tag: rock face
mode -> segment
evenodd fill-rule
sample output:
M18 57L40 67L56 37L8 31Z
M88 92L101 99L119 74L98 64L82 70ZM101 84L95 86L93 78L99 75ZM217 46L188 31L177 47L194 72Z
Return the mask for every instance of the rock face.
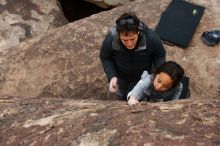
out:
M103 8L109 8L118 6L126 4L132 1L135 1L133 0L84 0L90 2L99 6Z
M220 145L220 103L219 99L203 100L184 100L176 102L158 103L151 104L146 102L133 107L129 107L126 102L114 101L86 100L78 100L63 98L37 98L22 100L21 98L9 97L0 97L0 144L3 146L22 145L41 146L103 146L132 146L136 145L145 146L172 146L174 145L189 146L201 145L214 146Z
M63 16L62 12L58 6L56 0L49 0L45 1L41 0L24 0L20 1L6 0L0 0L0 35L0 53L6 51L7 48L18 45L21 42L30 38L35 37L51 29L56 28L63 25L67 23L64 16Z
M12 95L24 97L45 96L77 98L86 98L95 97L98 99L107 99L113 97L108 95L108 84L99 60L99 50L104 37L110 26L114 25L116 18L126 11L130 10L134 10L141 19L148 24L150 28L154 28L160 19L160 15L166 8L171 0L156 1L150 0L148 1L139 1L133 2L129 5L121 7L95 15L53 30L42 37L22 44L18 48L13 48L2 58L0 66L0 95ZM220 5L216 0L212 0L211 2L194 0L195 3L202 5L206 7L205 13L189 47L185 50L174 46L169 46L165 45L168 60L174 60L181 64L185 69L186 73L190 78L190 86L192 97L209 98L219 97L220 91L220 72L219 68L220 62L220 53L219 46L211 47L206 46L200 39L202 32L208 30L218 27L220 23L219 17L220 11L215 7Z
M184 50L174 46L169 46L165 45L167 52L167 58L174 60L181 64L186 70L187 75L191 78L190 86L192 94L191 99L174 101L163 103L151 103L143 102L135 106L128 106L126 102L114 100L93 100L96 99L114 99L115 97L108 92L108 84L99 60L99 49L105 35L110 26L112 26L117 17L127 10L134 10L141 19L149 25L149 27L154 28L158 22L161 14L164 11L171 0L150 0L146 1L138 0L128 5L119 7L110 11L101 13L50 31L42 37L35 38L11 49L0 59L0 145L7 146L15 145L48 146L74 146L78 145L83 146L105 146L109 145L118 146L118 145L125 146L143 145L148 146L170 146L177 145L190 146L199 145L204 146L220 145L220 104L219 95L220 81L219 59L220 53L219 46L212 47L208 47L200 41L200 37L203 31L219 27L220 22L219 17L220 13L218 0L204 1L194 0L192 1L206 7L205 13L189 47ZM55 98L57 97L67 97L65 98Z

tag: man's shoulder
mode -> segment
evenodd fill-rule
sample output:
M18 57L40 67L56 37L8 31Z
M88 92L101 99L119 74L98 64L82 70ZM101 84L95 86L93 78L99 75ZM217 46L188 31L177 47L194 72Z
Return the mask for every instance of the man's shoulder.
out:
M160 41L160 37L159 36L155 31L150 28L143 22L141 22L140 26L142 30L142 32L143 30L148 41L149 39L150 43Z
M161 40L158 34L154 31L150 29L148 35L148 40L149 44L153 45L153 46L157 45L161 43Z
M148 34L150 39L153 40L160 40L160 39L159 35L153 30L151 29L147 30L149 31Z
M108 30L104 40L103 44L108 44L106 45L111 46L113 41L115 40L113 39L117 36L116 32L117 34L115 27L110 27L112 28L108 28L110 29Z
M118 33L116 29L116 26L113 26L109 29L108 34L109 34L113 37L118 35Z

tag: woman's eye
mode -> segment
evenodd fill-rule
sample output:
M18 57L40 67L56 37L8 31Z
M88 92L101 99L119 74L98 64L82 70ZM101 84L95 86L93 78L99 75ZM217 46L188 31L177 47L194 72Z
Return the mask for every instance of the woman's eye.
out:
M159 83L161 83L161 80L159 79L156 81Z

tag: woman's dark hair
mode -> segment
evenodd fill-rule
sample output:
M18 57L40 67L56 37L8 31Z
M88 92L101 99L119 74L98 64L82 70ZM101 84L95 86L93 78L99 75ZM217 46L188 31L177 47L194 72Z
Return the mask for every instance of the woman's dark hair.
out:
M116 29L118 33L123 32L125 32L125 35L128 35L128 32L136 32L136 34L139 30L139 25L140 21L138 17L136 16L134 12L127 12L129 13L125 13L120 16L116 21Z
M184 74L184 70L180 65L173 61L168 61L164 63L157 68L154 73L155 75L161 73L161 72L165 73L169 75L173 81L173 86L171 87L176 87L174 86L178 85L182 78Z

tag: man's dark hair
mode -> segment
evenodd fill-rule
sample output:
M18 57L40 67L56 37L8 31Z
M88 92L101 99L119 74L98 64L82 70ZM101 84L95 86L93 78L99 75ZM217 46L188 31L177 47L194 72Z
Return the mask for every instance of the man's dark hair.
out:
M173 61L168 61L164 63L157 68L154 73L156 75L162 72L168 74L171 78L173 81L173 86L171 87L176 87L174 86L178 85L182 78L184 74L184 70L180 65Z
M127 36L128 32L134 32L138 33L139 29L139 25L140 21L138 17L136 16L134 12L127 12L129 13L125 13L120 16L116 21L116 29L118 33L123 32L125 32L125 36L126 34Z

